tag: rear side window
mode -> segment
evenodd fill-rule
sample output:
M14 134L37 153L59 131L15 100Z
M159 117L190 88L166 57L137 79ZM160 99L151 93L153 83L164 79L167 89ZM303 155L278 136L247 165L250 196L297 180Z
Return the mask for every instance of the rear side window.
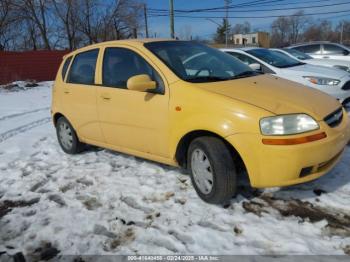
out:
M99 49L95 49L93 50L87 51L76 55L73 61L68 77L68 82L78 84L93 85L95 81L95 75L96 63L98 55Z
M320 54L320 46L321 48L320 44L311 44L313 45L308 45L295 47L293 48L304 53L315 54Z
M71 61L72 57L68 57L65 61L62 69L62 77L63 81L64 81L69 65Z
M323 45L324 51L323 49L323 54L328 54L343 55L345 50L346 49L344 49L339 46L331 44L325 44Z
M149 75L151 79L157 83L157 87L155 93L164 93L164 85L162 80L158 73L138 54L128 49L122 48L106 48L104 55L103 64L103 84L104 86L120 88L127 89L127 83L128 79L136 75L145 74Z

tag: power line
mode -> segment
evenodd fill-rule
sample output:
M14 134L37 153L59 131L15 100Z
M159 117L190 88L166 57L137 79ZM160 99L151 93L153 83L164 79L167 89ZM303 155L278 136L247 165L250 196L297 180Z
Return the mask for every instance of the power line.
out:
M260 16L232 16L226 17L231 19L236 18L244 19L247 18L266 18L285 17L291 17L308 16L319 15L330 14L334 14L341 13L350 12L350 8L349 10L337 11L326 12L312 13L297 14L287 15L280 15ZM215 19L220 19L223 17L221 16L199 16L181 15L177 15L176 17L186 18L203 19L208 19L206 18ZM162 14L152 14L151 17L163 17L168 15Z
M336 6L350 4L350 2L348 1L346 2L329 4L325 5L304 6L297 7L283 8L274 8L267 10L265 9L245 10L229 11L234 13L239 12L262 12L271 11L290 10L301 9L320 8L334 6ZM206 11L209 12L223 12L227 13L227 10L223 11ZM152 12L152 14L158 14L153 12Z
M248 8L252 6L257 7L255 6L262 7L284 6L293 5L298 5L306 3L304 2L294 3L290 3L270 4L273 3L286 1L288 0L271 0L267 1L262 0L265 2L255 0L255 1L248 2L234 5L229 5L228 8L231 9L244 9ZM226 10L226 6L222 7L214 7L210 8L194 9L179 9L173 10L177 13L189 13L210 12L223 12ZM149 10L156 12L168 12L168 10L167 9L163 9L149 8ZM308 1L308 3L313 3L330 2L330 0L317 0L313 1ZM332 5L337 5L337 3L336 3ZM251 11L253 10L249 10L247 11ZM269 10L265 10L263 11L267 11Z
M303 1L304 2L294 3L288 3L272 4L273 5L267 4L269 5L260 4L257 6L262 7L266 7L264 6L269 7L278 6L282 6L295 5L293 4L298 5L306 3ZM315 3L326 2L330 2L330 0L316 0L314 1L307 1L307 3ZM242 8L241 6L240 8Z
M218 7L199 9L187 9L189 10L184 9L180 10L182 9L173 10L176 12L184 12L184 13L188 12L190 13L195 12L199 12L211 10L217 10L221 9L225 10L226 8L226 6L221 6L223 7ZM265 1L267 0L257 0L249 2L235 5L229 5L228 8L232 8L248 6L255 5L259 3L260 2ZM277 2L285 1L287 0L285 0L270 0L266 2L263 3ZM169 10L163 9L159 9L151 8L148 10L159 11L167 11Z

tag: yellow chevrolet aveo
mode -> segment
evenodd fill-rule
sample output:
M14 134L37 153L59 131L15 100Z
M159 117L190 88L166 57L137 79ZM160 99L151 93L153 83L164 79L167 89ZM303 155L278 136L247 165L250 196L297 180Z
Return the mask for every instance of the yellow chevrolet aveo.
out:
M251 185L258 188L262 187L283 186L306 182L317 178L328 172L339 160L350 137L350 126L348 118L340 103L328 95L292 82L254 72L247 66L229 55L195 42L164 40L127 40L102 43L83 48L66 55L57 75L53 90L52 115L59 143L65 153L74 154L80 152L85 144L91 144L167 164L184 167L189 170L194 188L203 200L210 203L223 203L235 195L238 171L243 168L247 171Z

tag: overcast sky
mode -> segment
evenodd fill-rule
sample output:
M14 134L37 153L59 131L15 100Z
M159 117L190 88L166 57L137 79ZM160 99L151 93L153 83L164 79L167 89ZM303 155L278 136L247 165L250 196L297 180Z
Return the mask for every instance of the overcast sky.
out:
M229 15L232 16L248 17L265 16L289 15L299 10L298 9L290 10L279 10L271 11L270 8L279 9L297 7L308 7L312 6L329 5L324 7L305 8L304 13L319 13L345 11L347 12L311 16L315 19L329 18L336 25L340 19L350 19L350 0L311 0L307 1L303 0L261 0L258 4L247 7L238 7L230 11ZM190 32L194 37L198 36L202 38L211 38L215 31L217 26L214 22L203 19L175 17L175 31L177 35L184 34ZM221 7L225 5L224 0L174 0L175 9L193 9L206 8ZM150 10L149 25L149 30L152 35L157 34L157 37L169 37L169 17L153 17ZM247 21L251 23L253 31L261 30L270 31L270 26L275 17L267 18L235 18L229 19L231 24L240 23ZM148 8L169 9L169 0L144 0ZM225 16L224 12L209 13L192 13L183 15L198 16ZM255 0L233 0L232 5L244 4L253 2ZM212 19L218 23L222 22L220 18ZM250 10L265 10L263 11L249 11Z

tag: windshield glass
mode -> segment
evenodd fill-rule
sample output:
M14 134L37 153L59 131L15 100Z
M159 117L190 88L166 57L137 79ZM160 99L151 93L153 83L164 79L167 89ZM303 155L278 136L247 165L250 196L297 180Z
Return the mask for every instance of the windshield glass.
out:
M194 42L184 41L162 41L160 42L155 42L147 43L143 46L147 48L165 63L177 76L186 81L193 82L204 82L223 81L238 78L253 76L259 74L252 70L246 65L237 59L225 53L202 44Z
M296 66L304 64L295 59L292 58L285 54L283 54L279 52L261 48L262 49L253 49L246 51L248 53L254 56L271 65L280 68L284 68Z
M306 60L313 59L312 57L302 52L295 49L282 49L298 59L302 60Z

